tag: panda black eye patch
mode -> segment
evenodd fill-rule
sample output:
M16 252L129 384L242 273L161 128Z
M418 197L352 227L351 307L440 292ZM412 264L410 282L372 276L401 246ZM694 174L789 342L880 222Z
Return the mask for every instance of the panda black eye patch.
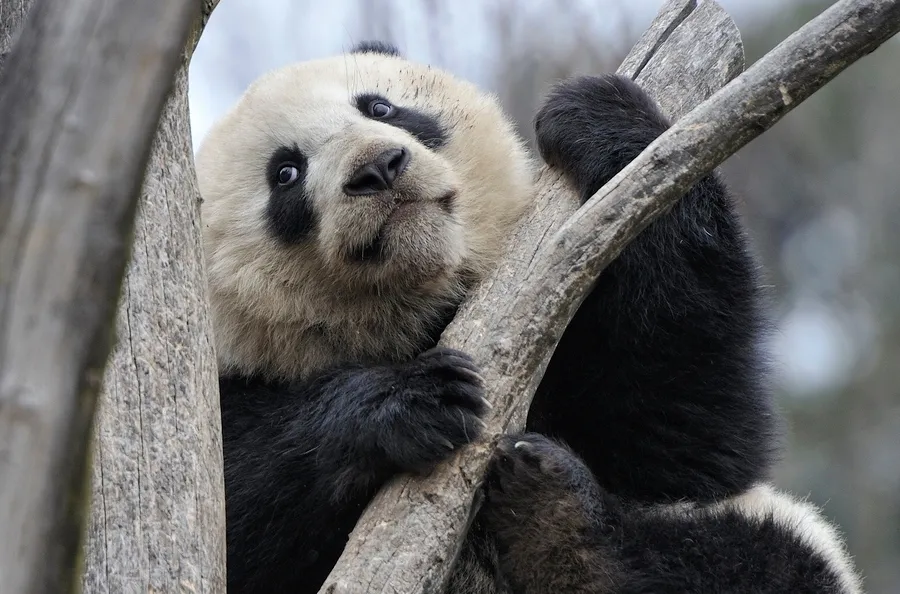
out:
M306 175L309 161L296 146L279 148L269 157L266 168L266 177L270 190L269 200L266 211L266 216L269 229L274 236L286 243L299 243L308 237L315 229L317 222L311 199L306 190Z
M446 132L436 117L427 113L414 108L402 107L394 104L379 94L367 93L356 96L356 108L365 116L371 119L383 122L405 130L414 136L429 149L438 149L446 143L447 139Z

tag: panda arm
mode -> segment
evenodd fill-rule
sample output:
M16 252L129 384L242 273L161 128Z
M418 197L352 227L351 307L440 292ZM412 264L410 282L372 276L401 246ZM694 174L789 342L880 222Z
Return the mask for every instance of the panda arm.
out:
M432 349L408 364L385 366L346 366L324 372L306 381L277 385L257 379L220 377L225 465L229 592L274 592L284 588L317 589L339 556L348 535L371 496L389 477L401 472L424 471L478 435L484 407L481 381L473 362L463 354L446 349Z
M585 459L603 486L615 494L643 500L710 499L742 491L765 475L772 457L776 429L760 349L763 328L757 271L729 193L715 174L700 180L671 210L645 229L603 272L563 336L539 388L529 416L528 429L563 439ZM566 171L585 201L670 126L651 99L633 81L617 76L575 78L560 85L550 95L536 118L537 143L547 162Z

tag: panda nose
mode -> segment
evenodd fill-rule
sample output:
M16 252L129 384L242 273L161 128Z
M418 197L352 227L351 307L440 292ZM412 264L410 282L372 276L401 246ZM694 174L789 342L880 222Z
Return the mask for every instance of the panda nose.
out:
M402 147L385 150L375 157L372 161L361 166L352 174L349 180L344 186L344 191L347 195L354 196L375 194L392 188L395 180L404 172L411 158L408 150Z

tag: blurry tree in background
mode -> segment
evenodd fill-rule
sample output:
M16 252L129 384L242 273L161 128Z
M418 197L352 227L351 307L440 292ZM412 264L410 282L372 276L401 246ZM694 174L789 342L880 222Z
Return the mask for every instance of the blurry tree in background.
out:
M900 593L900 411L900 66L900 40L895 39L849 69L723 165L724 174L740 199L771 284L778 326L774 336L779 400L789 422L787 452L775 478L780 486L815 501L841 527L863 573L869 594ZM483 5L483 16L465 13L463 26L452 25L449 5L435 0L356 0L348 12L357 18L333 34L333 47L307 47L293 53L296 59L340 51L349 41L375 37L404 45L399 15L421 13L431 55L408 54L467 76L460 68L463 44L474 43L457 31L485 18L489 47L478 59L479 79L497 93L527 139L532 140L531 119L551 83L565 76L613 71L649 22L631 22L626 10L597 9L602 2L579 0L497 0ZM832 2L821 0L792 2L760 3L756 18L738 20L746 47L748 66ZM236 19L231 31L209 42L253 47L259 33ZM251 65L229 62L222 86L242 87L261 71ZM211 22L209 34L230 5L224 1ZM306 19L311 12L290 6L301 18ZM247 15L259 8L244 2ZM281 12L283 22L291 23L291 16ZM263 49L273 42L262 39Z

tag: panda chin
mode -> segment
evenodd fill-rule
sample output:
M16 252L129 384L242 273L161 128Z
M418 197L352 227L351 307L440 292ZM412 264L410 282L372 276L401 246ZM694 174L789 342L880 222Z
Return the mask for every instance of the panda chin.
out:
M382 227L369 243L357 246L351 249L349 257L352 261L363 264L374 264L381 263L386 258L386 254L384 236L384 227Z
M415 219L423 207L420 203L406 202L397 206L391 213L369 242L355 247L351 250L350 257L353 261L364 264L374 264L383 263L390 258L390 248L385 238L400 225L415 225Z

